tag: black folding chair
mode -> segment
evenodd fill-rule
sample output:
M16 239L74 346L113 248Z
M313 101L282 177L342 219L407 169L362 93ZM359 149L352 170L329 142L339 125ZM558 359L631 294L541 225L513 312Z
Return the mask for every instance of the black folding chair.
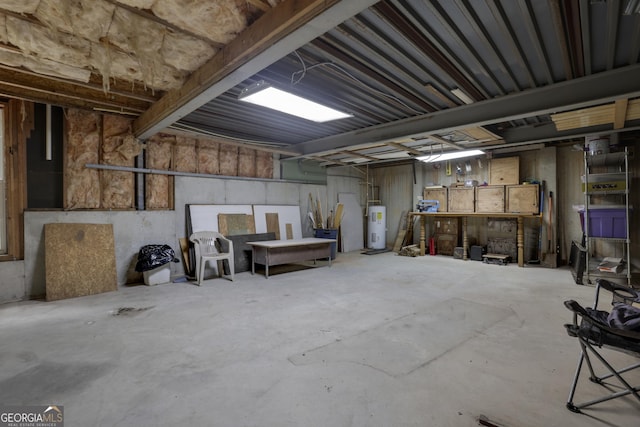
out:
M613 366L604 356L608 355L605 349L624 353L635 358L640 358L640 331L631 329L626 325L619 322L617 317L612 318L611 314L634 312L633 303L640 303L640 291L599 278L596 282L596 295L593 308L585 308L573 300L565 301L565 306L574 313L573 318L573 323L564 325L569 336L578 338L581 349L579 360L566 406L569 410L579 413L584 408L603 402L629 395L633 396L640 402L640 386L632 386L622 375L640 367L640 362L618 369ZM578 404L574 403L574 397L583 366L585 361L590 373L590 381L603 387L607 394L602 397ZM612 312L598 310L600 294L602 290L608 291L612 296ZM601 376L596 374L590 354L596 357L609 372ZM618 384L606 381L613 378L617 379ZM614 388L617 384L619 392Z

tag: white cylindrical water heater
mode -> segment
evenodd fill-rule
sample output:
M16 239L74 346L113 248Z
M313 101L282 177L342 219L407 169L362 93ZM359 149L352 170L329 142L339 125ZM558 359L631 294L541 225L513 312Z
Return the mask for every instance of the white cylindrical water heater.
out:
M386 206L369 206L368 225L368 243L367 247L370 249L386 249Z

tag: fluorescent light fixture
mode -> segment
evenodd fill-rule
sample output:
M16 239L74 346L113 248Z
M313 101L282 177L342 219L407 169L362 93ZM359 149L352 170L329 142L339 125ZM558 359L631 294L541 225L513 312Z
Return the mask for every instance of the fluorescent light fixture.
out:
M273 87L264 81L260 81L254 85L244 89L237 98L241 101L248 102L316 122L320 123L350 117L350 115L323 105L290 93Z
M451 93L464 103L467 104L471 104L475 102L475 100L473 99L460 89L456 88L451 90Z
M416 159L427 163L432 162L436 162L468 157L477 156L485 154L482 150L475 149L473 150L468 150L448 152L446 153L433 154L426 156L416 157Z

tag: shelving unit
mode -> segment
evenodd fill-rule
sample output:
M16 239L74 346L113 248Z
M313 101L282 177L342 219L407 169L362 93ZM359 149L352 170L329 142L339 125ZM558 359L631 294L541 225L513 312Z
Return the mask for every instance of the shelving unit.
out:
M627 148L620 152L594 155L584 152L584 174L583 190L585 198L585 203L583 215L584 245L583 249L585 253L583 283L590 284L598 277L622 280L626 279L628 285L631 281L630 218L631 214L629 201L630 189L630 182L628 158L629 154ZM622 269L617 272L602 271L598 269L603 257L621 258L622 262Z

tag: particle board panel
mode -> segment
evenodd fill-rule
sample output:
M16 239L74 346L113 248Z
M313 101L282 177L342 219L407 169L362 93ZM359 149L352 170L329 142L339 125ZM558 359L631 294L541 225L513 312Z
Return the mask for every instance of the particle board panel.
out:
M46 297L47 301L52 301L113 291L117 290L117 278L113 224L89 224L59 223L57 224L45 224L44 229L45 253L45 275Z
M255 224L252 215L242 214L226 214L220 213L218 216L218 220L219 232L225 236L247 234L255 233Z
M288 223L285 224L286 232L286 239L288 240L292 240L293 238L293 228L292 224Z
M298 239L302 238L302 226L300 208L298 205L253 205L253 211L255 223L255 233L265 233L269 231L267 225L267 213L278 213L278 223L279 237L276 239L284 239L287 235L286 224L291 224L293 233L293 238Z

